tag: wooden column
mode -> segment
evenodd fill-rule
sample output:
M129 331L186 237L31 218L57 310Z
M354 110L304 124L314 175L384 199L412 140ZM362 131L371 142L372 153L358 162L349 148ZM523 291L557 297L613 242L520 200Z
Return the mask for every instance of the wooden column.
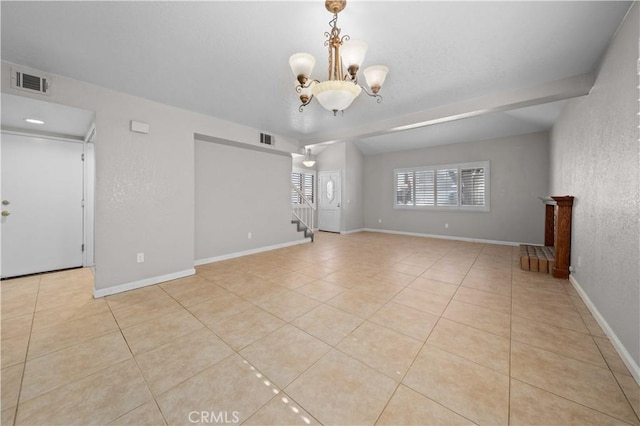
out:
M554 226L555 218L555 208L554 204L545 203L545 217L544 240L544 246L554 246L555 232Z
M571 234L572 208L574 197L570 196L551 197L556 201L555 214L555 265L552 272L553 276L558 278L569 279L569 273L571 246ZM547 237L545 227L545 245Z

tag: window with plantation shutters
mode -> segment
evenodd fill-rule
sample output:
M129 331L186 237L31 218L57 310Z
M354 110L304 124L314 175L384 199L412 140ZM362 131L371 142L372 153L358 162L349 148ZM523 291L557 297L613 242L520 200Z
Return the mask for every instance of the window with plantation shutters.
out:
M474 211L489 211L489 161L483 162L430 166L394 170L394 188L395 192L394 205L397 208L440 209Z
M464 206L484 206L485 202L485 169L481 167L473 168L461 169L461 204Z
M298 188L311 203L315 203L315 188L314 175L297 172L293 172L291 176L291 180L293 185ZM291 204L304 204L302 198L296 191L292 189L291 196Z

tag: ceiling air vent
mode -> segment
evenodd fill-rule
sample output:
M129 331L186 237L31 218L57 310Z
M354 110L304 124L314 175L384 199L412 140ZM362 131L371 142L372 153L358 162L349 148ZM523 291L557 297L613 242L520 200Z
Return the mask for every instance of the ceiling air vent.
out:
M11 83L13 88L19 89L33 93L37 93L45 95L50 95L50 90L51 78L43 75L37 75L30 71L24 71L19 69L11 68Z
M261 144L270 145L274 145L275 143L275 138L271 135L263 133L260 133L260 142Z

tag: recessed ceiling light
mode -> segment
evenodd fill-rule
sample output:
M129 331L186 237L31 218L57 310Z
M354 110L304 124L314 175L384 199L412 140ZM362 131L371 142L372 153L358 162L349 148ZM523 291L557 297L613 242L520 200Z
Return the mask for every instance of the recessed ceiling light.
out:
M31 118L27 118L23 120L25 121L32 124L44 124L44 121L36 119Z

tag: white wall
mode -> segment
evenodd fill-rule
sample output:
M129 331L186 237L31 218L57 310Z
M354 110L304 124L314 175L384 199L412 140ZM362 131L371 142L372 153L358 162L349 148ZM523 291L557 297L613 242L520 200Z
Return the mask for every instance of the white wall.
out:
M454 237L509 242L544 243L544 207L538 197L548 195L548 133L537 133L527 135L484 141L457 144L364 157L364 228ZM401 168L471 162L490 160L490 212L473 212L394 209L393 169Z
M617 340L624 346L622 357L636 365L629 366L640 383L640 250L639 141L638 120L638 77L637 73L639 22L640 7L635 3L606 54L594 86L589 95L569 101L551 132L551 187L554 194L575 196L573 216L571 262L576 269L572 276L586 295L606 324L615 335L611 337L615 345Z
M46 97L48 101L95 111L98 140L95 148L96 168L95 260L96 294L102 295L193 273L195 240L194 175L194 134L198 133L236 142L258 145L260 130L157 103L60 76L52 76L52 96ZM38 96L10 88L10 63L2 62L2 92L42 99ZM276 151L299 152L295 141L276 135ZM130 132L129 127L130 119L150 124L150 133L146 135ZM137 252L145 252L145 263L136 263Z
M205 141L195 139L195 259L199 261L304 239L303 233L296 232L296 226L291 223L291 156L285 153L257 151L236 146L230 146L224 141L212 139ZM248 239L248 233L252 233L252 238Z

